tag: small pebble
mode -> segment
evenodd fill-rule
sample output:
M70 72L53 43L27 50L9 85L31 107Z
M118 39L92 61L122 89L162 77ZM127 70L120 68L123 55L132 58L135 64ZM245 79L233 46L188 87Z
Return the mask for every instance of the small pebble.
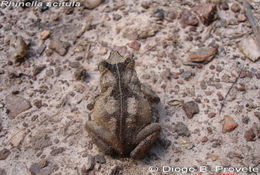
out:
M223 1L220 6L221 10L229 10L229 6L227 2Z
M51 32L49 30L45 30L40 33L40 38L43 40L45 40L50 36Z
M189 101L191 102L187 102L183 104L183 110L185 111L186 115L189 119L193 118L194 115L200 112L198 104L193 101Z
M256 136L253 129L252 128L248 130L245 132L244 139L245 137L246 141L250 142L251 141L255 141L255 138Z
M241 9L239 4L237 3L233 3L231 6L231 10L236 13L240 11Z
M224 121L222 129L223 133L225 133L233 131L238 125L234 120L233 118L227 115L224 116Z
M8 158L8 157L11 153L10 150L9 150L5 148L1 150L0 153L0 160L4 160Z

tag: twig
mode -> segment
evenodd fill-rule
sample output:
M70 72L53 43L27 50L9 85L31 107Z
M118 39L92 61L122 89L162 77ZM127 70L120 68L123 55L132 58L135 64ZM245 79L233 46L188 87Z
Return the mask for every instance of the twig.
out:
M212 37L212 33L214 33L216 29L216 27L215 27L217 22L216 21L207 29L205 37L202 39L202 42L204 42L211 37Z
M88 44L86 49L83 61L84 63L84 61L89 59L90 53L91 44Z
M185 101L177 99L173 99L169 101L166 103L170 106L181 106L185 103L183 102Z
M236 83L238 82L238 78L239 79L241 74L244 69L243 66L240 71L238 76L237 76L235 80L232 84L225 96L222 103L221 102L221 107L219 112L219 116L221 114L223 107L224 109L224 104L226 100L227 97Z

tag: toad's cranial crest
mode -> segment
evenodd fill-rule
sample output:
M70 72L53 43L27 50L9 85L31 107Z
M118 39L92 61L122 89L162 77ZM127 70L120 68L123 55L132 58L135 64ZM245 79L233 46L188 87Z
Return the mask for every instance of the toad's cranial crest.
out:
M133 57L122 57L118 52L112 51L108 59L100 62L98 67L101 74L100 80L101 94L96 99L92 115L92 120L86 122L85 128L101 150L108 154L117 154L121 156L130 156L135 159L143 157L145 153L156 140L161 131L161 127L159 123L153 121L153 104L151 99L159 99L152 90L143 91L141 87L143 86L138 79L134 66L134 61Z

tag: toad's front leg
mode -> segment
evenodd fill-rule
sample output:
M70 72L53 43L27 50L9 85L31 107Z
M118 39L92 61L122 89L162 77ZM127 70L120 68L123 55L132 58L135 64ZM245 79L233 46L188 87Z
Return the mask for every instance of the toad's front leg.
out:
M148 99L150 102L155 103L159 103L160 101L160 99L156 94L148 85L142 84L141 83L141 87L142 91Z
M113 140L115 140L114 136L108 131L101 127L97 125L95 121L87 121L85 124L85 129L92 138L93 140L100 149L106 154L111 155L115 154L115 150L113 148L114 145Z

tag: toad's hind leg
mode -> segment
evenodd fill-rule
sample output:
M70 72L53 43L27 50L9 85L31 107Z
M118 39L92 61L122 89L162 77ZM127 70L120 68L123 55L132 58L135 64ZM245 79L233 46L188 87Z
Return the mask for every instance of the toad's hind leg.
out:
M153 123L147 126L138 133L136 139L137 146L136 147L130 154L130 156L134 159L139 159L143 157L145 153L151 146L156 140L158 137L161 131L161 127L159 123Z
M112 141L114 139L112 135L107 131L104 129L100 127L93 121L87 121L85 124L85 129L92 138L93 140L99 148L100 149L106 154L110 155L114 155L115 153L115 152L112 146L109 145L113 145L108 141Z

